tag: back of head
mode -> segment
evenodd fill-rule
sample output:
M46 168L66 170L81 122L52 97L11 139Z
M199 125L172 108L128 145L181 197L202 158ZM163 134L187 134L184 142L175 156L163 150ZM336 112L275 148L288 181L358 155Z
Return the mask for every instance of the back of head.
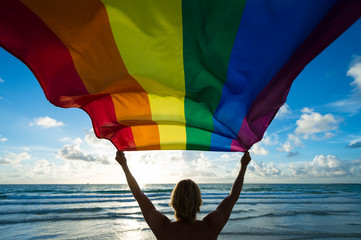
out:
M176 220L187 223L191 223L195 222L196 218L196 213L200 211L200 207L202 204L201 193L199 188L196 183L189 179L185 179L180 181L173 190L171 197L171 201L170 206L174 207Z

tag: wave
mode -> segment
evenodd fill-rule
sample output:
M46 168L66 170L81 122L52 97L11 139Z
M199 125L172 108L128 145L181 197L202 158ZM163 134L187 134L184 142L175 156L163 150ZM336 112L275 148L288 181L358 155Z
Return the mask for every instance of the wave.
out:
M0 212L0 215L19 214L31 214L40 215L66 213L84 213L89 212L91 213L103 211L106 209L98 207L94 207L92 208L79 208L59 209L42 209L23 211L10 211Z
M29 194L36 193L43 193L64 194L72 194L76 193L87 194L98 194L103 195L103 194L107 195L120 194L131 194L131 192L129 189L121 190L80 190L76 189L70 190L50 189L27 189L23 190L21 189L17 189L19 190L12 191L12 193L19 194L24 194L31 193ZM146 193L171 193L173 189L144 189L143 192ZM6 193L0 192L0 196L1 195Z
M131 194L127 194L123 195L34 195L27 195L9 196L6 198L10 199L63 199L82 198L126 198L133 197L133 195Z
M42 193L53 192L57 192L59 191L55 191L51 189L33 189L35 190L30 190L22 191L20 192L29 193Z
M130 193L131 194L116 194L112 195L106 194L100 195L102 194L94 194L94 192L91 193L93 194L80 194L82 195L76 194L62 195L58 194L52 195L17 195L13 196L5 195L0 195L0 199L3 196L4 199L20 199L18 200L25 199L64 199L85 198L91 198L89 199L96 198L130 198L134 196ZM152 193L150 194L146 194L149 198L156 197L170 197L170 194L160 193Z
M0 206L3 205L54 205L65 204L78 204L95 203L114 202L135 202L135 199L133 198L129 198L131 199L114 199L94 200L83 200L75 201L77 200L67 201L2 201L0 202Z
M31 218L13 219L1 219L0 221L0 225L13 224L25 223L46 222L70 221L76 221L93 220L98 221L96 220L109 219L107 220L123 218L124 219L133 219L142 221L144 220L143 216L139 215L140 216L133 216L126 214L117 213L113 214L109 214L95 215L97 216L91 215L86 215L80 216L82 215L73 216L57 215L41 218L35 218L29 217Z
M287 204L298 205L303 204L301 205L316 204L320 204L327 205L334 204L338 205L357 204L361 204L361 201L345 201L341 202L337 200L335 200L333 201L290 201L261 201L257 202L251 201L246 201L238 202L235 204L246 205L254 205L261 204L270 205Z
M8 218L15 214L27 214L20 218L14 218L0 219L0 225L25 223L44 222L72 221L76 221L93 220L97 221L100 220L125 219L130 219L134 220L145 221L140 210L138 206L139 211L131 212L115 212L113 211L109 212L105 212L108 210L121 209L119 208L96 208L88 209L84 208L74 209L59 209L55 211L51 209L46 210L36 211L15 212L6 214ZM168 215L173 215L174 211L163 211L163 214ZM26 217L26 215L30 215L32 214L37 215L41 215L41 217L38 216L34 217Z
M291 231L281 230L283 231L275 230L275 231L263 229L259 229L258 231L250 231L230 232L222 231L219 236L234 236L238 237L241 236L247 236L247 240L250 236L264 236L266 240L268 235L269 236L273 236L272 240L273 238L278 236L281 237L287 237L285 238L279 238L282 239L318 239L361 239L361 233L331 233L317 232Z
M104 194L122 194L126 193L128 194L132 192L129 190L98 190L96 191L89 191L89 193Z
M323 201L265 201L244 201L240 200L236 202L236 205L280 205L284 204L291 205L305 205L320 204L329 205L333 204L338 205L346 205L350 204L354 205L354 204L358 205L359 203L361 206L361 201L345 201L345 200L341 202L337 200ZM221 201L203 201L203 206L210 205L219 205Z
M159 193L170 193L174 190L172 189L149 189L149 190L147 189L145 190L143 190L143 192L148 193L154 193L152 192Z
M271 218L276 217L288 217L304 215L326 216L354 213L350 210L341 210L325 211L311 210L309 211L290 211L275 213L270 213L253 216L237 217L228 219L231 221L236 221L249 219L271 217ZM244 211L233 211L232 214L238 213L242 213Z
M47 215L54 214L52 215L61 214L73 214L94 213L107 212L107 214L111 214L112 212L117 210L121 211L125 209L134 209L138 210L133 212L127 213L122 213L122 215L141 214L141 213L140 209L138 205L133 205L135 206L130 206L108 207L100 207L78 208L72 208L50 209L35 209L29 210L15 211L13 210L0 212L0 217L1 215L5 215L7 216L19 214L30 215ZM167 214L173 214L173 212L167 211L162 211L162 213Z

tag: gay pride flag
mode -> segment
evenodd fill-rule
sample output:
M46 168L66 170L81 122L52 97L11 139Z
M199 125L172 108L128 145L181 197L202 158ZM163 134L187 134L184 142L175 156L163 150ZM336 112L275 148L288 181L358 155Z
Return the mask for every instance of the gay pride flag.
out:
M310 61L361 16L361 0L307 0L297 1L275 0L74 0L0 0L0 45L22 61L31 69L41 85L48 100L56 106L81 108L87 112L92 120L95 133L98 137L110 139L119 150L180 149L190 149L220 151L244 151L260 140L278 110L283 104L294 79Z

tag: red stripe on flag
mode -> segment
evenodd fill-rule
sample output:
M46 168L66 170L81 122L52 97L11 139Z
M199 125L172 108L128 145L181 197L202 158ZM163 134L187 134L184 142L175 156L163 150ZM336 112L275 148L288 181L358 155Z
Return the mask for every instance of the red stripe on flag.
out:
M47 25L24 5L16 0L0 1L0 45L27 65L35 75L42 87L48 100L57 106L66 107L72 107L79 106L73 100L72 96L89 95L74 66L72 58L67 48L47 26Z

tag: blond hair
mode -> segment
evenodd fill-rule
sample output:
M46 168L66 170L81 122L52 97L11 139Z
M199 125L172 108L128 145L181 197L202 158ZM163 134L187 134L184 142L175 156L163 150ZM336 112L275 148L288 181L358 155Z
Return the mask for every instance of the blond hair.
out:
M172 192L170 206L174 207L175 213L175 218L179 221L188 223L192 223L196 221L196 213L200 211L200 206L202 205L202 201L200 189L196 183L189 179L185 179L180 181L175 187Z

